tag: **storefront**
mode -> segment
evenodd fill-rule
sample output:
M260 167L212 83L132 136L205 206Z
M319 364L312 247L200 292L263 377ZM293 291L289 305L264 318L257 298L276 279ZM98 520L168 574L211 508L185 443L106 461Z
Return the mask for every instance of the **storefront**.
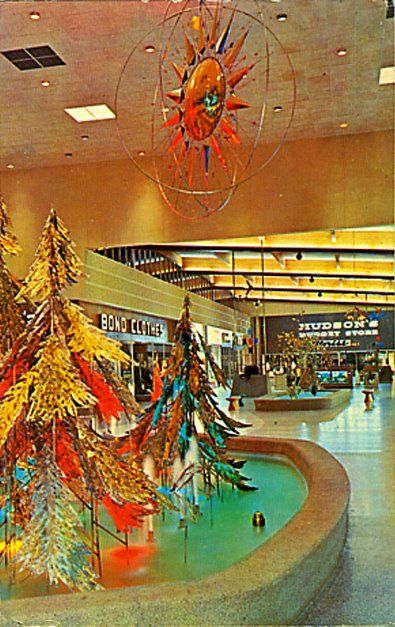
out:
M96 305L85 305L84 309L97 325L107 336L120 342L123 350L130 356L131 361L128 365L118 364L118 373L130 386L137 400L149 400L152 389L153 375L153 365L156 358L161 363L169 357L171 351L175 322L169 320L139 313Z
M207 326L206 335L206 340L217 363L223 371L227 381L231 381L237 367L236 358L236 354L238 354L235 349L236 336L231 331L210 326Z
M391 309L366 312L366 317L357 319L349 319L344 312L334 313L313 314L293 317L289 316L269 316L265 318L268 350L268 359L281 365L281 357L278 352L278 344L277 339L279 334L293 332L298 338L312 337L318 339L320 343L327 351L334 367L346 367L361 371L368 363L378 368L387 363L394 364L394 313Z

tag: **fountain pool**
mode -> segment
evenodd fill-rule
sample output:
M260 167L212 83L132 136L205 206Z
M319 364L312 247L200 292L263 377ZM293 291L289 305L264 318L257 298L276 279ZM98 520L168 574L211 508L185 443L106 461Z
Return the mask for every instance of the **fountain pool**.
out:
M155 520L155 543L146 543L146 529L139 530L130 535L127 549L103 531L100 535L103 571L101 583L106 589L127 586L136 586L178 581L191 581L225 569L241 559L269 539L291 519L304 503L307 495L307 488L305 480L301 473L283 457L243 454L242 458L246 460L245 473L259 489L252 492L242 492L225 485L216 491L211 501L202 494L200 498L200 515L197 522L188 522L186 529L178 527L178 513L166 512L165 517L157 516ZM63 586L49 589L43 579L28 577L23 573L17 576L14 585L9 586L4 570L1 574L0 587L1 600L41 595L65 593L67 589ZM253 512L262 511L266 519L265 527L252 527ZM115 532L111 519L103 512L103 523Z
M303 392L296 398L292 398L285 392L267 395L254 399L255 409L257 411L306 411L326 409L331 409L342 405L350 401L351 391L348 389L338 389L336 390L319 390L315 397L309 392Z

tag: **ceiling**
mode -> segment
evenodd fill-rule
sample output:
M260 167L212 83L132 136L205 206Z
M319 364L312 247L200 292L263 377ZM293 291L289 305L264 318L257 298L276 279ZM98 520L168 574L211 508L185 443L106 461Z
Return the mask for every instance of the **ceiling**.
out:
M150 152L151 105L158 72L158 52L147 54L144 49L148 42L160 47L160 36L157 26L163 16L166 3L154 0L148 3L137 1L88 1L80 2L2 2L0 8L0 43L2 51L48 45L64 60L65 65L21 71L0 54L0 169L12 164L17 169L118 159L126 157L113 120L78 124L64 112L64 108L93 104L106 103L113 108L116 89L121 70L131 50L136 46L123 97L123 107L131 150ZM264 20L280 40L294 67L294 76L284 65L285 54L273 55L272 74L273 80L268 92L267 113L262 141L278 140L292 105L291 90L293 76L297 91L295 112L288 138L318 137L393 129L393 86L378 86L379 67L393 65L393 19L385 19L386 0L284 0L280 2L241 0L236 5L247 11L262 11ZM260 97L252 82L243 95L255 103ZM32 10L40 12L40 19L34 22L28 17ZM287 21L279 22L275 17L280 13L287 13ZM336 50L347 48L346 56L337 57ZM280 114L273 111L274 105L282 105ZM338 126L343 120L349 124L344 130ZM51 82L47 88L40 85L43 79ZM81 135L88 135L88 140L82 141Z
M220 240L189 242L140 247L138 257L130 255L132 248L118 249L110 249L101 252L160 278L170 280L164 274L169 273L172 282L197 292L201 289L199 285L194 287L193 278L204 277L215 290L215 300L237 300L244 303L281 302L291 302L372 306L394 306L394 226L383 226L370 228L324 231ZM154 255L144 255L147 250L154 251L176 264L186 275L182 278L174 271L174 267L165 268Z

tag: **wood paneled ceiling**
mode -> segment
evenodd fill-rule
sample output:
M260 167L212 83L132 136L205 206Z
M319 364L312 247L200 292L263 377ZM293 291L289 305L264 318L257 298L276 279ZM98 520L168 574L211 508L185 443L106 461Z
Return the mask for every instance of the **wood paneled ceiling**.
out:
M156 0L146 3L139 1L88 1L81 2L2 2L0 9L0 31L1 51L48 45L64 60L65 65L21 71L0 55L0 167L4 168L9 164L22 168L102 161L124 158L125 154L118 138L114 120L77 124L63 111L67 107L104 103L113 106L116 86L121 69L130 51L160 20L165 8L165 2ZM258 5L263 11L267 22L279 38L290 56L296 72L297 102L289 140L393 129L393 86L379 86L378 80L380 67L393 65L393 19L386 19L386 0L284 0L280 2L240 0L237 5L255 12ZM145 43L160 44L155 33L137 47L133 72L134 88L130 90L130 130L136 152L149 150L151 108L147 105L147 94L153 94L157 76L158 53L145 53ZM262 141L276 140L283 125L283 117L291 105L285 92L291 77L278 69L274 60L273 71L274 81L268 98L267 125ZM29 17L30 11L39 11L41 19L33 22ZM280 13L287 13L287 20L279 23L275 17ZM345 47L348 53L340 58L335 51ZM279 114L273 111L275 104L284 108ZM343 120L349 124L345 130L338 127ZM43 79L51 82L47 88L41 85ZM89 140L82 141L81 135L89 135ZM72 152L72 162L64 156Z
M244 302L272 302L279 301L352 304L386 307L394 305L394 226L363 229L325 231L222 240L169 244L151 247L178 264L183 270L194 275L206 277L224 300L235 298ZM155 275L155 268L149 271Z

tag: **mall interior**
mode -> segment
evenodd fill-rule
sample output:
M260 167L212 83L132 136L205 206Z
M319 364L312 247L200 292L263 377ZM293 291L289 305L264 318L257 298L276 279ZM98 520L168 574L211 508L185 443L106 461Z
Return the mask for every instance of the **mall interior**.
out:
M1 213L0 250L1 277L0 424L0 625L8 625L388 625L394 623L395 529L394 506L395 331L394 180L394 4L392 0L96 0L54 2L5 1L0 4L0 195L12 227ZM99 471L80 493L75 486L99 450L97 469L108 451L128 451L119 468L138 467L161 486L158 503L176 494L178 513L147 514L137 531L111 523L97 513L107 498L125 513L130 500L114 496ZM80 352L74 335L69 371L84 373L80 354L91 368L82 386L99 398L99 384L109 383L111 390L94 411L75 399L74 379L61 379L62 360L53 366L47 354L49 384L33 390L45 347L42 320L50 312L47 343L59 336L59 351L70 345L69 302L91 320L90 333L120 343L109 374L95 366L95 350ZM52 526L62 528L51 486L45 491L40 469L48 469L45 411L53 412L51 440L59 492L67 489L80 531L69 525L54 545ZM260 489L249 492L239 474L223 488L219 457L209 457L207 441L222 451L221 430L209 422L217 411L238 422L225 422L232 467L234 451L246 459L246 474ZM104 591L67 583L88 576L70 547L67 559L61 551L75 534L86 539L88 558ZM65 416L68 464L57 460L61 416ZM127 410L121 396L120 410L102 418L122 385L132 399ZM28 331L18 331L4 304L12 297ZM84 458L84 415L97 441ZM14 415L8 407L27 380L25 399ZM193 399L181 417L178 400L186 389ZM34 524L48 515L50 523L37 531L41 540L32 542ZM7 245L10 228L21 249L15 256ZM67 411L52 406L65 386ZM84 272L76 271L68 238L73 242ZM143 504L144 487L133 492L134 503ZM37 423L33 423L38 397L44 403ZM18 518L21 493L29 514ZM142 436L147 417L152 417L151 434ZM18 290L3 280L8 267ZM20 454L18 428L28 444ZM179 437L170 462L170 437ZM82 459L76 475L69 469ZM133 449L134 428L140 449ZM160 474L148 468L152 458Z

